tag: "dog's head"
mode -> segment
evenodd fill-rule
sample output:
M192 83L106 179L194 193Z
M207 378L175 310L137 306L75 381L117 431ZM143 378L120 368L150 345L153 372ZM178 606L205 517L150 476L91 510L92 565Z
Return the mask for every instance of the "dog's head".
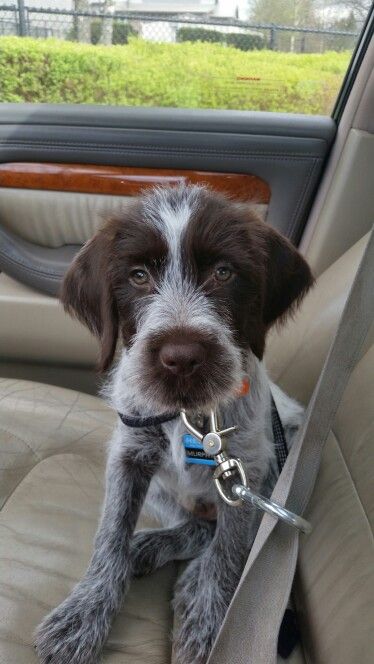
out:
M157 411L204 407L228 398L240 381L248 352L262 359L266 334L270 327L294 309L313 282L309 267L295 248L277 232L257 218L247 207L200 187L155 188L142 196L120 215L107 221L105 225L80 251L65 277L61 298L66 309L80 319L101 341L100 370L106 370L112 362L119 333L126 349L126 379L147 404Z

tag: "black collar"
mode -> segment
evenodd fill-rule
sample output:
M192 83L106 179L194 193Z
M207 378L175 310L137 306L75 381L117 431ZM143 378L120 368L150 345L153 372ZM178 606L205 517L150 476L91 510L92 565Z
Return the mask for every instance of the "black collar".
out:
M122 413L118 413L121 420L126 426L133 428L140 428L156 426L170 421L179 417L179 411L174 413L164 414L162 415L143 418L138 416L127 416Z
M288 450L283 426L273 396L271 396L271 411L273 436L279 472L281 471L288 455ZM122 422L127 426L133 428L140 428L158 426L162 424L173 420L179 417L179 412L170 413L157 416L143 418L138 416L128 416L118 412L118 414Z

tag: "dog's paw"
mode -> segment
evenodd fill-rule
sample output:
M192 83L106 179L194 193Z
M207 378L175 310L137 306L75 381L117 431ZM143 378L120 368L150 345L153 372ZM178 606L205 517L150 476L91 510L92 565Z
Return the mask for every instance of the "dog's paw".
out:
M105 617L105 613L99 603L95 604L90 600L86 602L75 600L72 595L62 604L46 617L36 631L35 642L35 647L41 664L97 664L103 642L107 635L109 626Z
M174 607L178 618L179 628L174 637L174 644L175 660L177 664L206 664L217 634L226 612L227 604L219 588L206 572L199 559L195 559L187 568L177 584L174 603Z
M214 642L216 634L216 629L212 629L212 625L202 625L202 619L198 620L196 615L190 615L181 618L182 624L174 638L174 656L176 664L206 664Z
M206 664L213 644L210 640L206 641L202 640L200 635L197 631L202 626L193 620L189 620L179 632L175 639L173 648L174 652L174 659L177 664Z

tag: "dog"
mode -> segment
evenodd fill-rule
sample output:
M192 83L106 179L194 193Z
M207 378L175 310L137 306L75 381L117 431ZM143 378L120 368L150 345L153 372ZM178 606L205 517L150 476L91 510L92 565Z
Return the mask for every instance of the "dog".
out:
M269 381L262 361L268 329L292 314L314 281L307 263L290 242L256 216L249 207L198 185L150 189L117 215L109 219L78 254L64 278L61 299L66 310L87 326L100 340L99 370L106 371L112 366L119 336L123 341L118 360L110 373L106 393L113 408L123 415L150 418L185 409L191 419L216 408L223 426L237 425L238 429L226 440L230 456L241 457L251 488L269 496L277 475L271 420L271 392L277 404L289 445L302 421L303 409ZM205 664L242 572L259 524L260 514L246 504L237 509L226 504L217 494L209 466L187 464L181 440L185 430L180 419L172 419L157 426L129 427L119 418L110 445L106 476L106 497L92 557L85 575L62 604L46 617L36 633L36 648L41 664L96 664L132 577L149 573L172 560L190 561L176 584L174 601L179 627L173 638L177 664ZM133 533L142 507L158 518L162 528ZM244 397L236 395L244 376L249 376L250 390Z

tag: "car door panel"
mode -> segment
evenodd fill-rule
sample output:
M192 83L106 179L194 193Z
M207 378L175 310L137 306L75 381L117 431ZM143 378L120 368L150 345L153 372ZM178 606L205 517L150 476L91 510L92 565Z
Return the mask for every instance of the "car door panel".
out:
M49 106L45 109L32 105L5 105L0 111L0 164L9 161L59 162L176 169L187 169L256 175L266 181L272 191L267 220L295 241L300 236L316 185L335 133L335 124L331 118L263 113L247 113L228 111L186 111L178 109L128 109L124 110L101 107Z

